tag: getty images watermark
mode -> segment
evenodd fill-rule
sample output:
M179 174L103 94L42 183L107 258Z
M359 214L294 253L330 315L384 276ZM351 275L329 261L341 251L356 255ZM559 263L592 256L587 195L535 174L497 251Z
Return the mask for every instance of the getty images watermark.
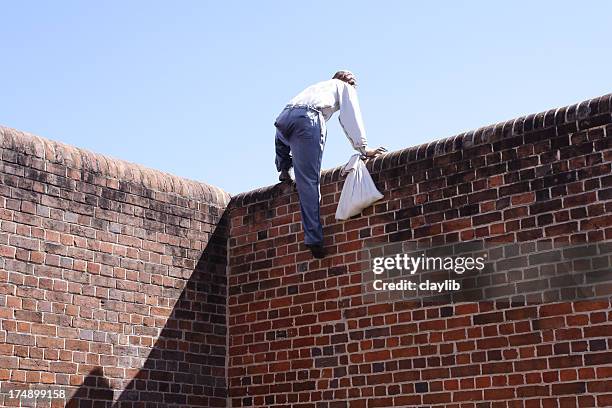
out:
M363 262L362 293L366 302L386 302L400 300L446 302L465 302L493 300L527 303L538 303L587 299L608 299L612 297L612 241L572 244L543 239L538 241L507 243L497 243L480 240L425 247L422 243L413 241L367 245L360 256Z
M386 272L395 271L399 271L403 275L414 276L417 272L430 271L451 271L460 276L467 271L482 271L485 267L486 255L478 257L443 257L437 256L433 257L422 254L419 256L411 256L404 253L393 256L385 257L375 257L372 261L372 270L374 274L379 276ZM444 291L456 291L461 289L461 283L454 279L446 279L441 282L427 279L423 281L419 282L409 279L402 279L395 281L386 281L382 279L375 279L373 283L374 290L381 291L393 290L410 291L430 291L440 293Z

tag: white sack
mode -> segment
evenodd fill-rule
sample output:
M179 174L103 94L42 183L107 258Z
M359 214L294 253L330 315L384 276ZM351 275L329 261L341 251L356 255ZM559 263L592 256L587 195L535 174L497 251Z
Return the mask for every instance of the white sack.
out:
M349 173L344 183L337 209L335 216L336 220L345 220L355 215L360 214L362 210L366 208L382 198L384 196L377 189L365 165L358 154L352 156L348 163L343 167L342 174Z

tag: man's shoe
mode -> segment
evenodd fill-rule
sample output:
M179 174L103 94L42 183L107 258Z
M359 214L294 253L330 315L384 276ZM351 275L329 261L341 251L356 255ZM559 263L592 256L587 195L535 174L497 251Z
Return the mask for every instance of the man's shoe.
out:
M314 258L321 259L325 257L326 256L326 252L323 246L319 244L320 245L306 245L310 250Z
M292 179L289 170L282 170L280 173L279 177L279 181L284 182L288 182L292 181Z

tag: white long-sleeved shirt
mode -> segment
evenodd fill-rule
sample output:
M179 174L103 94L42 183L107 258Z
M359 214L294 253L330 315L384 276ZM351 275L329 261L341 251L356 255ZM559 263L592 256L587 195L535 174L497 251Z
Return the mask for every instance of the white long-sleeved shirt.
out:
M339 110L339 121L347 137L351 143L354 149L364 154L367 143L365 131L356 91L353 86L343 81L336 79L332 79L317 83L306 88L295 97L289 101L288 105L308 105L313 107L320 111L324 118L325 122L329 120L334 113ZM325 126L324 121L320 126Z

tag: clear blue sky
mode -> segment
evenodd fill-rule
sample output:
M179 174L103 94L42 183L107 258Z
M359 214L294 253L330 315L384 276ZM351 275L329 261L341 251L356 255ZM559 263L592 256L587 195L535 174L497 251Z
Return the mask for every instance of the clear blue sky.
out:
M74 1L46 2L3 2L0 28L2 97L0 101L0 124L218 186L233 194L275 183L273 121L286 102L307 85L330 77L339 68L349 68L357 74L359 85L358 91L370 143L395 150L446 137L466 130L606 94L612 90L612 2L528 1L487 2L331 1L290 2L286 1ZM334 116L330 121L323 168L341 165L353 153Z

